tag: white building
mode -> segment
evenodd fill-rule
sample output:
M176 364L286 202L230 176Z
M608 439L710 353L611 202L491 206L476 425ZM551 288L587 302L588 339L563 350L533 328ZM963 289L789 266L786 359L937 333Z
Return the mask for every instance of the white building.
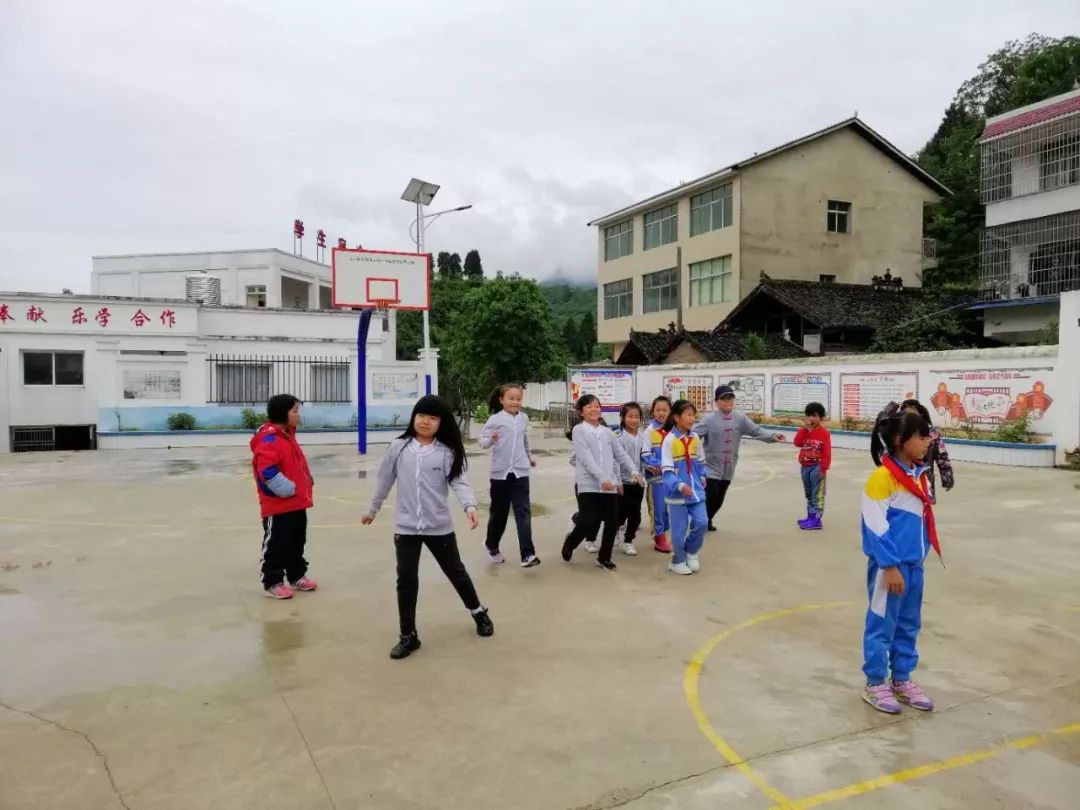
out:
M183 300L92 295L56 295L0 292L0 450L113 448L246 442L251 431L241 431L243 409L262 411L270 394L288 392L303 399L308 442L352 443L357 419L358 312L204 306ZM420 361L396 362L392 331L385 330L381 314L373 318L366 345L366 423L369 431L402 425L417 397L427 389L426 371L432 375L431 388L437 391L437 379ZM168 432L169 415L183 412L194 416L200 429L236 429L236 434L198 430L188 433ZM128 271L127 282L141 289L151 276L162 288L168 275ZM95 286L121 283L114 273L95 276ZM248 287L258 276L242 275L239 284ZM263 269L268 282L281 266Z
M987 119L980 141L981 163L981 198L986 207L986 227L982 238L980 262L980 284L986 336L1007 342L1035 342L1046 323L1058 314L1061 293L1080 288L1080 88L1070 92Z

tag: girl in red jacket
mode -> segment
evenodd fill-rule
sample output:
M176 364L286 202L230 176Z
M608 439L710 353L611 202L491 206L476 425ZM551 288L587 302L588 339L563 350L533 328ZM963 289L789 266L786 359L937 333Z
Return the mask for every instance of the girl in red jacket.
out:
M267 408L268 420L257 432L250 442L253 458L253 471L259 497L263 528L262 559L262 583L267 597L278 599L291 599L296 591L315 591L318 584L306 576L308 564L303 555L306 540L307 510L313 506L313 481L303 452L296 438L296 430L300 423L300 402L295 396L282 394L270 398Z

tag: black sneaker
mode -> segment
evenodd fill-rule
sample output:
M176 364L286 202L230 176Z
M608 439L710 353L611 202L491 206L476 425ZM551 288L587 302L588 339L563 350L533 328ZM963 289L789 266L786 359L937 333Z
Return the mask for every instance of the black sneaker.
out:
M599 560L596 561L596 565L608 571L614 571L617 569L617 565L613 561L609 560Z
M488 614L488 610L484 607L480 612L472 614L476 625L478 635L484 637L489 637L493 635L494 631L494 626Z
M534 567L541 564L541 560L535 555L531 555L521 562L521 568L529 568Z
M568 534L564 540L561 552L562 559L566 562L570 562L573 554L573 549L569 546L570 534Z
M710 532L714 532L718 531L717 527L711 522L709 522L708 525L707 530Z
M406 635L402 635L397 645L390 651L390 658L397 660L404 659L421 647L421 643L416 633Z

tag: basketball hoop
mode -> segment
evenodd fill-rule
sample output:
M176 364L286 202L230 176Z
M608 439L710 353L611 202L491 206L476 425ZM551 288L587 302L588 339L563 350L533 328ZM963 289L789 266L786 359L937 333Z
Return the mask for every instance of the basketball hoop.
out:
M391 308L397 305L400 301L400 299L377 299L372 301L374 311L384 316L388 315Z

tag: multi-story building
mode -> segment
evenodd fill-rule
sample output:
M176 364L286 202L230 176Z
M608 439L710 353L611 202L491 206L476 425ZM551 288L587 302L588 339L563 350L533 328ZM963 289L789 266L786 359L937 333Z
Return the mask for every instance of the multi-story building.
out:
M920 272L933 261L933 243L923 238L923 206L937 202L950 191L860 119L852 118L615 211L588 224L598 227L598 340L612 344L616 357L628 340L630 330L653 331L673 322L689 330L712 330L764 278L867 284L888 270L909 286L920 286Z
M980 255L980 283L985 335L1006 342L1029 342L1039 339L1046 323L1058 313L1060 293L1080 288L1080 88L988 119L980 140L981 199L986 208Z

